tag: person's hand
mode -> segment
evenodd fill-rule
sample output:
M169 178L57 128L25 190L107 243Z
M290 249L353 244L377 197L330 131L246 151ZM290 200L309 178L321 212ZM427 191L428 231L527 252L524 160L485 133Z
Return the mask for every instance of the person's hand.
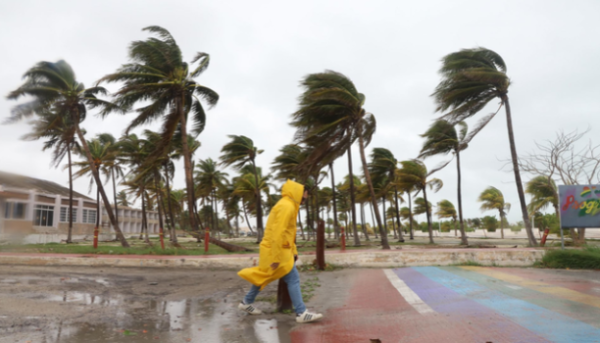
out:
M278 268L279 264L280 263L273 263L269 266L274 270L276 270Z

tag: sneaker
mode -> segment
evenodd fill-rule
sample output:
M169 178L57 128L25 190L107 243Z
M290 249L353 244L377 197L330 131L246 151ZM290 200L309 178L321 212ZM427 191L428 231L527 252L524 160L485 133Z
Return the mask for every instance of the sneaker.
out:
M251 305L244 304L244 302L241 302L238 306L239 309L252 315L258 315L262 314L262 312Z
M309 312L306 310L305 312L301 314L297 314L296 319L297 323L306 323L310 322L315 321L323 317L323 315L318 313L313 313Z

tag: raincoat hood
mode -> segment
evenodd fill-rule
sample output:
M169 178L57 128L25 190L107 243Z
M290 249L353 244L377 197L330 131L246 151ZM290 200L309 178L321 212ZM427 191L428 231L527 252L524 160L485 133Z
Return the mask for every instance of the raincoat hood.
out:
M304 190L304 186L294 181L288 179L286 183L282 187L282 197L290 197L299 208L303 196Z

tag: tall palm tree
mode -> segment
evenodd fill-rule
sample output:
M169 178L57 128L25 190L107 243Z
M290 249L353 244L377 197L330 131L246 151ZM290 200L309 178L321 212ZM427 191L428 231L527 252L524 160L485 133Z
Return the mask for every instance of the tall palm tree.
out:
M504 234L503 231L506 213L510 210L511 204L505 201L502 192L498 189L494 187L490 186L483 191L480 195L478 199L479 202L482 202L481 209L482 211L491 210L498 210L500 218L501 233L501 237L504 238Z
M494 116L488 116L481 121L473 131L468 134L468 125L463 121L453 124L444 119L439 119L433 123L426 133L421 136L426 139L420 154L418 158L425 158L431 156L452 153L456 156L457 170L457 178L458 214L460 223L461 239L461 244L468 245L468 242L464 227L462 208L461 174L460 159L460 152L468 147L468 145L478 132L480 132L489 122ZM461 126L458 134L455 125Z
M118 141L109 133L102 133L97 136L101 143L105 144L109 144L109 153L115 157L104 164L102 170L106 177L106 182L112 179L113 192L113 196L115 211L115 217L117 222L119 222L119 217L117 199L116 178L124 178L124 170L121 166L119 159L119 154L120 146Z
M69 176L69 202L67 243L72 243L73 211L73 185L72 158L71 154L73 150L77 151L81 149L75 138L75 128L70 121L70 117L66 117L54 111L42 111L32 123L32 131L21 138L25 140L32 140L45 139L42 151L53 149L51 164L57 167L62 161L66 155L68 159L67 165Z
M375 117L363 108L365 101L365 95L358 92L352 81L343 74L332 71L327 71L322 73L311 74L305 77L301 83L305 90L300 99L300 109L293 114L292 125L298 128L296 139L307 145L315 148L307 160L306 164L324 160L331 161L346 152L348 156L350 180L353 181L351 154L351 145L358 139L363 171L368 185L375 214L380 230L383 229L381 216L377 207L377 201L368 168L364 148L369 144L376 127ZM386 234L381 231L382 249L390 249ZM352 199L355 186L350 185ZM354 200L352 200L351 208L354 208ZM352 222L356 222L355 213Z
M401 161L402 168L398 172L399 179L398 180L398 184L401 189L405 189L416 188L419 192L423 191L424 205L426 208L430 206L427 200L427 193L426 191L428 186L435 192L439 191L443 185L443 182L438 178L429 179L430 176L445 166L445 164L429 172L423 162L418 160ZM425 211L427 219L430 243L434 243L432 230L431 217L431 209L426 209Z
M430 231L431 229L429 223L429 218L431 217L432 211L432 206L431 202L427 201L423 198L418 196L415 200L415 206L413 212L416 215L425 214L428 219L428 227Z
M95 169L94 162L79 124L86 118L87 109L102 108L100 114L104 115L112 111L123 112L122 108L110 102L97 98L97 95L107 95L106 89L99 87L86 88L82 83L78 82L72 68L67 62L61 60L55 63L42 61L30 69L24 74L25 82L21 87L9 93L7 99L16 100L23 96L31 96L31 101L16 106L12 109L11 114L7 122L15 122L28 117L46 112L54 112L64 118L68 122L72 124L86 157L109 217L117 236L123 247L130 247L121 231L101 182L99 172Z
M357 176L351 174L344 176L344 182L339 189L341 191L345 191L349 199L349 205L348 209L351 214L351 220L350 224L352 227L352 231L354 238L355 242L355 246L360 246L360 239L358 236L358 232L356 224L356 216L352 214L352 210L355 206L357 201L358 190L362 185L361 179Z
M451 218L452 220L455 232L455 236L457 236L457 230L456 226L457 218L457 212L453 204L448 200L442 200L437 203L437 210L435 214L440 218Z
M196 166L195 177L196 186L195 191L198 197L210 198L214 209L214 215L216 216L216 220L212 220L213 224L213 229L217 229L216 225L218 220L218 203L217 191L225 186L228 174L218 170L218 164L210 158L204 160L200 160Z
M192 133L196 136L202 132L205 126L206 116L201 99L211 107L217 104L219 96L215 91L193 80L208 68L210 59L209 54L199 52L189 64L183 61L182 52L172 35L164 28L157 26L151 26L143 29L159 36L140 41L132 42L129 49L130 63L122 65L117 71L102 78L99 82L120 82L124 84L115 95L117 105L128 109L140 102L144 102L144 106L136 109L137 116L127 128L126 132L138 126L162 119L162 140L153 156L159 158L163 157L176 131L180 130L182 137L188 137L188 122L193 121ZM182 139L182 144L187 194L187 203L190 213L194 213L194 191L191 154L187 139ZM191 228L198 233L199 227L194 214L189 216ZM191 113L192 118L187 117Z
M130 204L127 193L124 191L120 191L117 195L117 201L118 205L126 207L129 207L130 205Z
M399 200L397 183L395 182L397 177L396 172L398 170L397 166L398 162L390 150L383 148L374 148L371 154L371 162L369 165L369 170L373 179L378 178L386 177L389 185L393 188L394 194L394 200L396 212L396 217L398 228L401 227L399 211ZM402 230L399 230L400 233L399 238L399 242L403 242L405 241L402 234Z
M229 135L232 140L221 149L222 154L220 155L221 164L225 166L233 166L236 170L240 170L246 166L251 166L254 177L254 185L260 185L259 181L258 172L255 162L256 156L262 153L265 150L259 150L251 139L245 136ZM263 226L262 202L260 192L260 187L256 187L254 195L256 199L256 217L258 236L256 240L260 242L262 240Z
M476 114L481 110L492 100L498 97L501 101L501 106L505 107L509 140L514 173L523 217L530 245L535 246L537 244L528 215L524 192L519 169L517 152L514 137L509 99L507 95L510 84L510 80L506 73L507 69L504 61L500 55L493 51L485 48L475 48L473 49L464 49L444 56L440 72L442 79L432 95L437 105L436 111L446 112L442 117L447 118L454 122L461 121Z

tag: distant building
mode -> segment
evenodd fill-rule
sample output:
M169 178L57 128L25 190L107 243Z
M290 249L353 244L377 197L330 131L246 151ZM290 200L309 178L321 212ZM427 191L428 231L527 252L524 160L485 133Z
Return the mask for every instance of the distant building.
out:
M38 234L53 234L62 236L67 234L69 225L68 217L69 209L69 189L53 182L0 171L0 236L22 236ZM73 196L73 236L92 235L95 226L97 213L97 204L94 199L74 191ZM119 207L119 221L122 232L126 234L139 233L141 229L142 217L141 210L128 207ZM153 211L147 211L149 234L158 234L158 214ZM107 235L115 234L113 230L105 210L101 207L101 233Z

